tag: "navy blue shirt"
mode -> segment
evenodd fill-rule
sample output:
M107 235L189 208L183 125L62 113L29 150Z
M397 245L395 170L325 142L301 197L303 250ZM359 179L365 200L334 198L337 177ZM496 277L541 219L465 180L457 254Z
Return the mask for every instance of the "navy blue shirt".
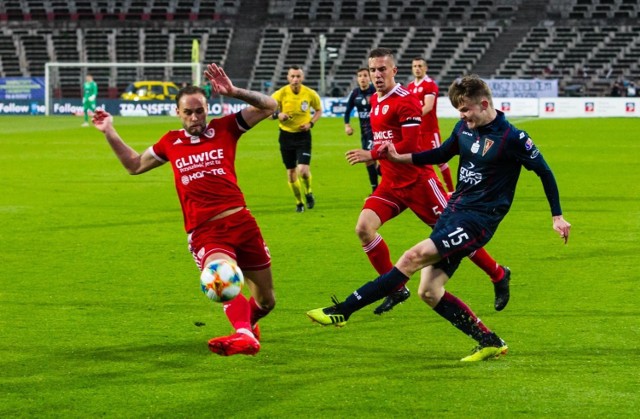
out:
M500 222L507 213L513 201L517 183L522 167L533 171L540 177L553 215L562 215L557 185L553 173L540 152L526 132L518 129L507 121L503 112L497 110L497 116L490 124L471 130L463 120L459 121L454 128L450 137L439 148L411 155L413 163L419 165L444 163L456 155L460 156L457 187L451 198L445 211L477 211L486 214L496 222Z
M344 119L345 124L348 124L350 120L350 116L354 108L356 108L359 119L362 139L363 143L366 141L373 141L373 135L370 122L370 113L371 109L370 100L371 96L376 92L373 84L370 84L368 88L364 91L357 87L353 89L348 98L346 108Z

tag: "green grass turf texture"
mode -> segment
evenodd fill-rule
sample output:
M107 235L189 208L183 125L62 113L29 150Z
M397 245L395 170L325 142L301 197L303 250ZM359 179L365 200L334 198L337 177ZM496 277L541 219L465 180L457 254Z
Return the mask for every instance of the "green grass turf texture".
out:
M0 417L213 417L236 418L445 417L633 417L640 409L638 274L640 195L638 172L640 119L512 120L529 132L554 170L560 189L564 213L574 230L566 247L552 229L551 215L538 177L523 170L513 207L487 249L501 263L512 267L512 300L502 313L493 311L493 289L487 277L467 260L446 287L469 304L483 321L510 344L508 357L470 365L459 362L475 343L434 313L416 295L418 274L408 283L415 296L382 317L372 315L373 304L354 315L343 329L313 325L304 314L309 309L329 305L333 292L341 299L375 275L354 234L354 225L369 188L364 166L348 166L343 152L359 146L359 136L346 137L340 119L322 119L314 129L312 172L317 208L298 215L279 155L276 122L265 121L244 136L240 143L237 164L241 187L271 249L278 304L262 323L262 350L256 357L221 357L207 351L207 339L232 332L220 305L207 300L199 289L199 276L188 249L169 165L137 177L126 174L97 129L80 127L79 117L2 117L0 147L2 174L0 248L1 260ZM117 118L116 125L125 141L141 152L167 130L179 128L177 117ZM409 246L427 237L430 230L407 212L381 228L395 261ZM442 133L447 136L455 120L442 120Z

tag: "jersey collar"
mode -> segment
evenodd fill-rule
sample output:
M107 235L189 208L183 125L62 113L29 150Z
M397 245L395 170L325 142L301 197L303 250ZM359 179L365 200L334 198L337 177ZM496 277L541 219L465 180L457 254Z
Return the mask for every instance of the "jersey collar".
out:
M396 85L386 94L383 97L379 98L378 102L382 102L383 101L390 96L396 92L401 86L401 84L400 83L396 83Z

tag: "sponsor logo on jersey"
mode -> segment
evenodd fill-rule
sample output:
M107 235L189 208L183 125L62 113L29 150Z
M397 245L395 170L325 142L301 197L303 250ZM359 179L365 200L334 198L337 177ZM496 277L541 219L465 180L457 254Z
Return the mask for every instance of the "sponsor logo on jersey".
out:
M468 136L473 137L473 133L466 131L462 131L462 134Z
M529 151L534 147L534 144L531 138L527 138L527 139L525 143L525 148L528 152Z
M385 131L378 131L374 132L374 140L392 140L394 137L393 132L392 130L389 130Z
M216 168L209 170L204 170L191 173L187 174L181 176L181 183L186 186L193 181L204 178L208 174L218 176L226 175L226 172L224 168Z
M182 171L192 170L199 167L205 167L220 164L220 162L224 157L224 149L214 149L209 151L190 155L177 159L175 163L176 168Z
M464 167L460 167L459 176L459 181L465 183L475 185L479 184L482 180L482 174L473 170L476 166L471 162L469 162L469 168Z
M530 155L530 159L535 159L540 153L538 149L535 146L531 138L528 137L525 143L525 149L528 151L532 151Z

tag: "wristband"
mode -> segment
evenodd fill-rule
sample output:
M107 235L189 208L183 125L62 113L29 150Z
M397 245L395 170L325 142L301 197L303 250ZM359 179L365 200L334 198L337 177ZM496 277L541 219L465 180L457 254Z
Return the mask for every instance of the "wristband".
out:
M309 122L310 126L310 129L314 127L314 122L312 121Z

